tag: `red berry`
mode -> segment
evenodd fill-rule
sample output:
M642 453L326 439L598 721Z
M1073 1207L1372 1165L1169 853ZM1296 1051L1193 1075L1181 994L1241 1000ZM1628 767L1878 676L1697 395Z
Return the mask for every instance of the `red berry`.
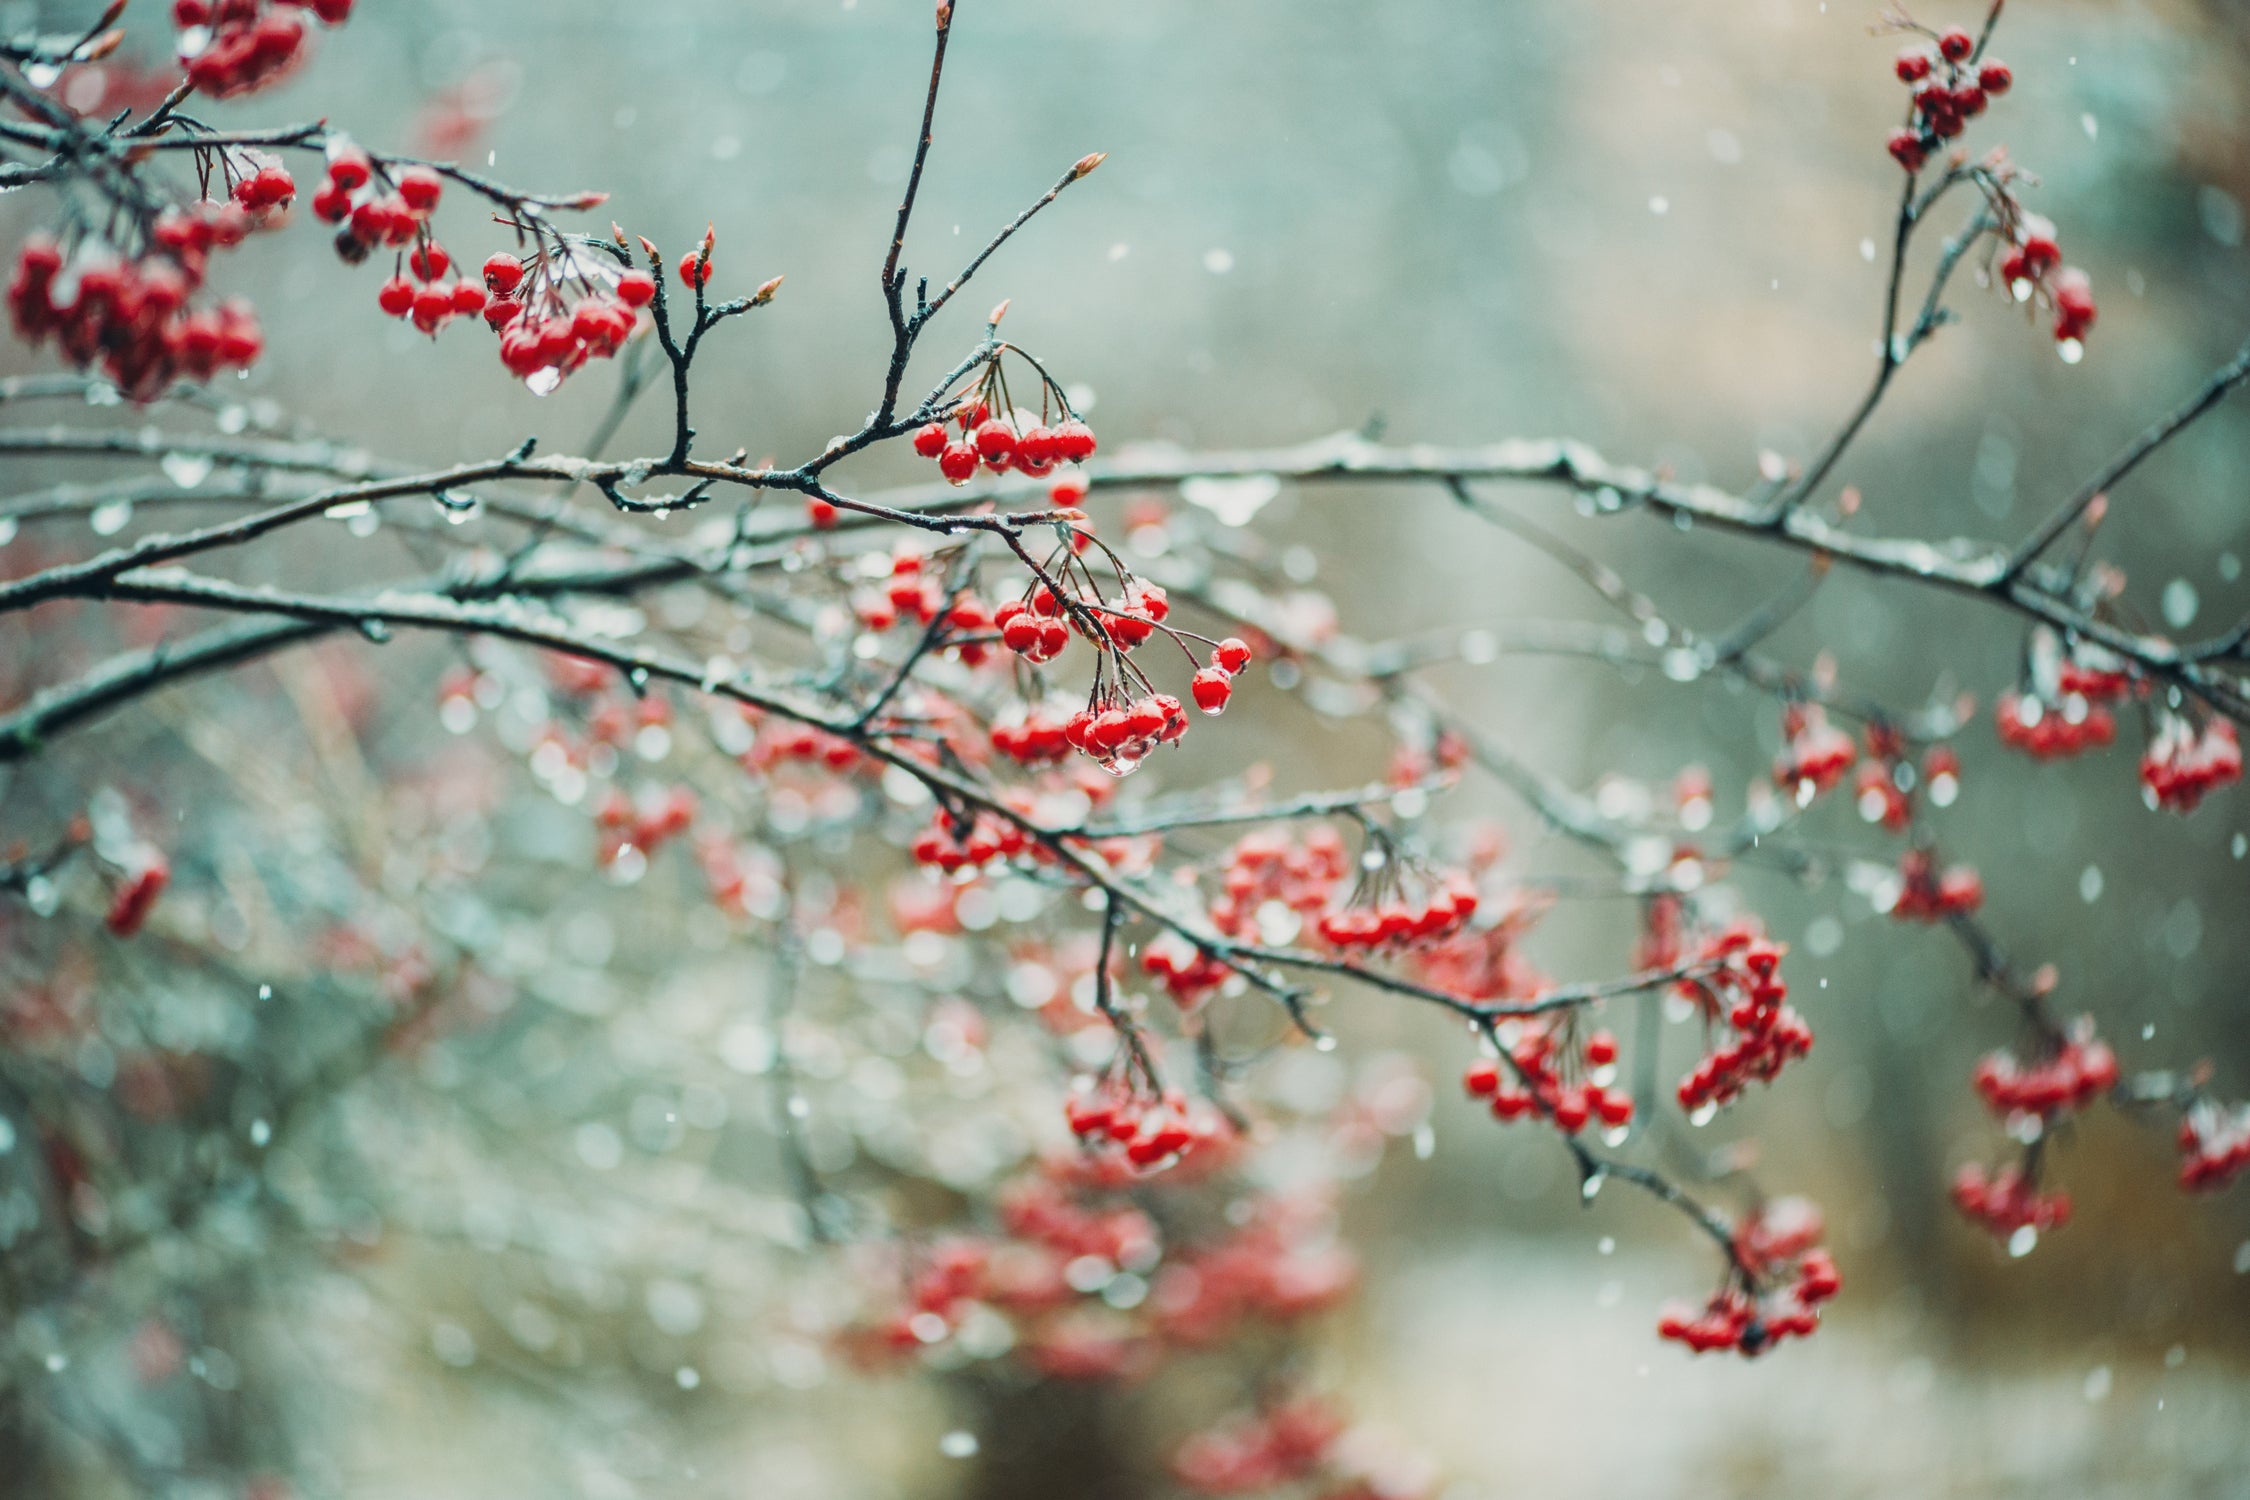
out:
M397 188L399 197L409 209L425 215L436 207L442 194L442 180L436 172L426 167L408 167L397 175Z
M1914 83L1926 78L1931 70L1932 60L1928 52L1920 47L1907 47L1898 55L1895 65L1896 76L1903 82Z
M1199 708L1207 714L1215 716L1223 712L1231 696L1233 679L1230 674L1215 667L1197 671L1191 682L1191 692Z
M941 423L931 422L917 430L912 439L913 450L921 457L937 459L949 444L949 435Z
M965 483L975 474L978 462L976 450L966 444L950 443L940 453L938 459L940 471L949 481L957 485Z
M432 281L445 275L451 264L450 256L443 247L432 241L417 247L408 258L408 266L418 278L427 281Z
M2013 78L2012 71L2005 63L1995 60L1987 60L1980 67L1977 79L1978 86L1988 95L1998 96L2006 93L2012 86Z
M519 286L525 273L525 267L518 257L504 252L491 255L484 264L482 273L485 286L495 295L509 295Z
M622 272L616 286L616 296L629 307L637 309L652 302L657 290L657 282L648 272L636 269Z
M349 194L369 182L372 170L371 158L359 148L347 145L337 145L330 147L327 170L330 184Z
M701 251L691 251L681 258L678 268L679 277L691 287L700 288L708 283L711 272L710 262Z
M1938 42L1940 52L1950 61L1958 62L1967 59L1975 49L1975 38L1967 31L1958 27L1949 29L1940 35Z
M1012 426L1000 419L989 419L977 425L972 434L973 443L979 455L996 468L1002 467L1017 447L1017 436Z
M1888 143L1889 154L1908 172L1919 171L1926 161L1927 151L1920 134L1911 128L1900 128L1891 134Z
M1213 651L1213 663L1220 670L1230 675L1239 674L1252 660L1252 649L1239 638L1229 637L1220 641ZM1163 611L1151 609L1150 613L1160 620L1163 616Z
M396 317L406 316L412 309L416 295L416 289L411 281L403 276L394 276L380 286L378 292L378 305L386 314Z
M482 312L488 301L488 294L485 287L473 281L462 279L452 283L452 305L457 314L472 315Z

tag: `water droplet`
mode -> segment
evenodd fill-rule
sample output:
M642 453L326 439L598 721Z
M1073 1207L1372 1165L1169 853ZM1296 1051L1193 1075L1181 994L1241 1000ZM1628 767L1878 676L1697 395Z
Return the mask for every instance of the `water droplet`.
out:
M2063 362L2069 365L2076 365L2081 362L2084 356L2084 346L2080 340L2074 338L2058 341L2058 353Z
M975 1434L965 1430L953 1430L942 1435L938 1442L939 1451L946 1457L957 1459L966 1459L974 1456L979 1452L980 1444Z
M1585 1176L1580 1187L1582 1202L1591 1202L1597 1197L1606 1181L1606 1173L1597 1169Z
M1413 1148L1416 1158L1420 1160L1430 1160L1434 1155L1436 1141L1435 1130L1429 1123L1425 1122L1416 1128L1413 1137Z
M184 489L192 489L204 482L213 470L213 460L208 455L175 451L165 453L159 460L159 468L174 484Z
M2161 608L2166 623L2174 629L2184 629L2193 622L2199 607L2199 595L2194 586L2184 578L2176 578L2166 585L2161 596Z
M2007 1241L2007 1253L2014 1258L2021 1258L2031 1253L2038 1241L2038 1231L2034 1226L2022 1225L2012 1232Z
M19 524L14 516L0 516L0 547L4 547L14 540L19 531Z
M700 1372L693 1366L682 1365L675 1372L675 1382L681 1390L695 1390L701 1385Z
M1324 1033L1315 1039L1314 1044L1315 1050L1322 1052L1333 1052L1338 1046L1337 1040L1333 1035Z
M1614 1237L1604 1235L1597 1241L1597 1252L1605 1256L1614 1254L1616 1247L1616 1242Z
M49 60L28 61L22 65L22 75L35 89L47 89L58 81L63 71L63 64Z
M260 1118L252 1122L248 1134L252 1145L261 1148L269 1144L272 1136L272 1127L267 1120Z
M526 387L534 396L544 396L550 394L559 387L563 375L559 368L551 366L535 372L524 379Z
M125 500L115 500L95 507L89 514L89 525L96 535L106 537L115 535L129 524L133 515L132 502Z

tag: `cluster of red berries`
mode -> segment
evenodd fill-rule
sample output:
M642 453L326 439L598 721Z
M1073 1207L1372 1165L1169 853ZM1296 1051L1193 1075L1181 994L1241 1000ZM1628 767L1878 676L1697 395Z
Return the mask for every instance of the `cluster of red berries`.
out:
M1678 1086L1679 1103L1689 1111L1729 1103L1752 1081L1770 1082L1788 1061L1808 1055L1814 1036L1800 1015L1785 1003L1787 990L1777 971L1783 948L1759 935L1746 923L1735 923L1705 941L1699 959L1717 966L1694 984L1694 991L1707 1016L1722 1016L1735 1035L1735 1040L1708 1053Z
M996 751L1025 766L1047 765L1063 759L1074 748L1063 717L1032 707L996 722L989 731L990 742Z
M2072 1205L2067 1192L2042 1193L2020 1168L2011 1166L1989 1175L1982 1167L1972 1162L1963 1166L1955 1175L1950 1195L1957 1208L1967 1217L1993 1233L2005 1237L2026 1229L2041 1233L2056 1229L2069 1221Z
M2226 1109L2211 1101L2199 1100L2182 1116L2177 1138L2181 1154L2180 1185L2189 1190L2212 1190L2223 1186L2250 1163L2250 1108Z
M2066 1109L2081 1109L2119 1082L2120 1067L2112 1048L2093 1036L2090 1018L2082 1018L2052 1056L2027 1066L2006 1051L1996 1051L1979 1060L1973 1074L1974 1087L1990 1109L2003 1119L2016 1114L2048 1115Z
M1753 1357L1788 1338L1808 1336L1818 1328L1818 1308L1840 1293L1841 1277L1832 1255L1818 1244L1824 1228L1817 1210L1800 1198L1785 1198L1760 1208L1734 1235L1735 1258L1740 1262L1727 1283L1700 1309L1678 1306L1667 1309L1657 1324L1660 1337L1683 1343L1694 1353L1731 1350Z
M1858 748L1851 735L1828 722L1824 710L1818 705L1792 703L1785 708L1783 722L1784 745L1772 771L1777 785L1805 800L1834 788L1858 759Z
M2207 794L2241 779L2243 762L2236 730L2230 721L2214 716L2197 732L2182 715L2168 715L2151 741L2140 763L2140 777L2151 806L2186 813L2192 811Z
M945 478L956 486L967 483L981 467L995 474L1012 470L1030 477L1044 477L1061 462L1082 462L1096 451L1097 439L1086 423L1071 415L1051 428L1022 414L997 414L990 402L980 397L963 402L950 419L957 432L948 432L948 422L934 420L915 431L911 443L917 455L934 460Z
M854 612L863 627L879 632L891 628L904 619L927 626L947 607L944 580L926 568L923 554L903 549L887 560L887 577L879 589L872 587L858 591L853 600ZM975 633L990 629L990 615L980 600L964 596L949 613L948 624L955 631ZM981 655L977 658L967 658L973 666Z
M356 264L379 246L402 247L426 237L426 227L443 194L443 180L435 170L418 164L380 173L373 158L359 147L339 138L327 146L325 179L309 200L310 211L323 222L339 226L335 247L342 258Z
M1875 823L1892 832L1902 831L1911 825L1913 813L1912 799L1900 784L1896 769L1891 762L1871 758L1863 761L1855 775L1855 805L1865 822Z
M1173 1090L1150 1098L1115 1080L1108 1084L1075 1094L1066 1102L1066 1120L1073 1134L1090 1146L1110 1145L1120 1148L1125 1161L1141 1169L1158 1169L1178 1161L1202 1142L1226 1128L1214 1113L1191 1109L1185 1097Z
M1261 831L1244 836L1231 849L1220 875L1222 895L1210 908L1211 923L1221 932L1234 938L1251 934L1260 907L1275 901L1305 918L1323 910L1331 901L1336 884L1349 872L1352 863L1343 837L1332 827L1317 824L1296 840L1282 833Z
M1235 678L1247 667L1251 659L1250 647L1239 639L1230 637L1218 643L1213 651L1210 664L1196 673L1191 681L1191 692L1200 710L1214 716L1222 713L1230 700Z
M2004 94L2013 86L2012 70L1997 60L1977 59L1977 39L1965 29L1951 28L1935 37L1935 50L1919 44L1906 47L1894 62L1898 80L1914 88L1913 109L1918 123L1895 130L1888 141L1891 156L1908 172L1919 171L1938 142L1961 135L1970 119L1984 112L1991 98Z
M179 52L190 84L207 96L224 97L247 92L275 79L299 59L306 43L305 23L297 11L309 11L327 26L341 25L351 16L353 0L195 0L172 0L172 19L179 32Z
M2012 243L1997 265L2000 280L2018 302L2030 302L2041 293L2055 312L2054 338L2059 342L2082 340L2095 321L2097 310L2087 275L2080 269L2064 266L2052 223L2038 216L2025 214L2016 225Z
M604 868L614 863L627 847L646 855L651 855L666 842L692 827L698 806L694 792L683 785L664 789L650 789L636 800L620 788L612 788L596 811L595 822L600 838L597 857Z
M1973 913L1981 906L1985 889L1975 868L1958 864L1939 871L1932 856L1925 850L1912 849L1901 855L1899 866L1900 890L1889 911L1893 918L1906 921L1936 922L1949 917Z
M80 368L96 365L118 389L135 402L155 399L179 377L208 380L222 370L247 368L263 350L263 339L249 304L231 299L210 310L190 309L188 300L201 284L209 248L238 241L247 224L237 205L198 204L190 210L166 212L155 224L153 249L130 261L89 244L68 260L57 241L37 235L22 248L5 294L17 333L34 346L52 335L63 358Z
M1314 1477L1346 1428L1341 1416L1323 1401L1300 1397L1251 1416L1195 1435L1182 1444L1171 1461L1174 1474L1185 1486L1209 1495L1261 1494Z
M817 727L776 718L763 725L741 760L745 769L762 773L788 762L816 764L832 772L849 772L864 762L863 750L852 740Z
M1201 949L1170 933L1143 948L1141 959L1143 969L1160 980L1173 1000L1184 1010L1192 1008L1221 986L1233 972L1232 968Z
M1024 831L1015 821L981 811L963 827L945 814L915 837L909 849L915 862L938 869L947 875L985 867L997 859L1009 859L1025 852L1029 841Z
M105 920L107 928L113 935L123 938L135 935L141 928L170 880L169 864L162 854L151 847L142 850L114 889Z
M1463 1086L1470 1098L1487 1100L1495 1118L1509 1122L1536 1113L1570 1136L1597 1118L1607 1128L1629 1124L1635 1109L1629 1093L1584 1079L1571 1082L1571 1075L1612 1065L1617 1058L1617 1042L1608 1031L1594 1031L1575 1052L1559 1037L1557 1028L1532 1026L1508 1050L1515 1082L1508 1081L1500 1062L1486 1057L1471 1064L1464 1073Z
M1337 948L1382 948L1446 937L1461 930L1475 914L1480 900L1472 882L1462 874L1431 882L1427 894L1417 901L1387 901L1378 905L1350 906L1321 913L1315 927L1322 939Z
M2058 703L2039 696L2009 692L2002 695L1995 706L1995 725L2002 743L2041 760L2065 758L2114 743L2117 723L2111 709L2076 692L2063 695Z
M589 290L569 304L551 277L542 295L528 284L529 268L516 256L500 252L488 258L483 268L485 299L481 299L485 323L499 334L498 353L504 368L542 394L592 358L611 358L631 337L639 321L639 310L655 299L657 282L648 272L629 268L618 275L612 291Z

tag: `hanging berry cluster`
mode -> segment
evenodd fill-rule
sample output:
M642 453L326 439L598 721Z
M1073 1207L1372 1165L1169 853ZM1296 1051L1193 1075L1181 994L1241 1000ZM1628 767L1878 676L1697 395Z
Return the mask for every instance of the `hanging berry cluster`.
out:
M206 96L225 97L245 93L274 81L298 62L306 50L307 30L301 12L308 12L328 26L341 26L350 16L355 0L172 0L172 20L178 32L177 50L191 85Z
M16 333L33 346L52 336L61 355L78 368L97 367L127 398L144 403L160 396L177 378L208 379L225 369L245 369L262 353L263 341L254 312L247 303L232 298L211 309L192 309L188 300L202 284L209 249L234 245L254 226L237 203L204 203L162 214L152 228L150 249L129 259L100 242L85 241L69 254L50 236L33 236L19 254L5 294Z
M1061 463L1081 463L1095 452L1098 441L1089 426L1074 414L1068 397L1040 365L1011 346L998 343L966 390L952 399L951 418L928 423L913 433L912 446L919 456L936 461L941 474L954 485L966 484L981 469L996 474L1012 471L1034 478L1047 476ZM1012 351L1033 370L1041 389L1038 415L1012 406L1003 358Z
M1983 113L1991 98L2005 94L2013 85L2012 71L2002 62L1982 58L1979 39L1958 26L1939 33L1924 33L1929 42L1910 45L1899 54L1894 66L1898 79L1913 89L1910 123L1891 134L1890 153L1909 173L1919 171L1939 142L1960 136L1971 119Z
M1136 1169L1159 1171L1180 1161L1200 1144L1223 1135L1228 1127L1217 1111L1206 1106L1194 1106L1176 1090L1153 1091L1136 1086L1122 1072L1073 1094L1065 1104L1065 1118L1073 1134L1089 1148L1114 1150Z
M2106 706L2078 693L2069 693L2054 702L2037 694L2003 693L1995 707L1995 724L2001 743L2041 760L2063 759L2112 744L2116 734L2115 714Z
M2087 274L2078 268L2064 266L2052 224L2037 215L2022 215L2016 223L2013 243L1999 261L1998 276L2016 302L2052 307L2054 315L2053 336L2064 349L2066 358L2075 358L2075 351L2095 321L2097 309Z
M1723 1020L1735 1039L1709 1052L1677 1087L1680 1105L1691 1112L1721 1106L1738 1096L1750 1082L1770 1082L1788 1061L1808 1055L1814 1037L1808 1025L1786 1002L1787 989L1777 970L1784 948L1759 935L1749 924L1736 922L1704 942L1699 958L1709 969L1682 981L1682 988L1696 1001L1708 1025Z
M1728 1279L1701 1309L1676 1305L1665 1312L1657 1324L1660 1337L1684 1344L1695 1354L1729 1349L1748 1357L1761 1354L1787 1338L1809 1336L1819 1325L1818 1309L1841 1290L1841 1279L1832 1255L1819 1245L1824 1230L1819 1212L1802 1199L1789 1198L1762 1205L1733 1235Z
M1936 922L1953 916L1973 913L1981 906L1984 895L1983 881L1974 868L1959 864L1940 871L1934 857L1925 849L1910 849L1901 855L1898 871L1899 889L1889 911L1894 920Z
M2241 779L2243 763L2237 732L2229 720L2212 715L2198 731L2183 714L2165 714L2141 761L2140 775L2149 805L2185 814L2192 811L2207 794Z
M1492 1058L1480 1058L1465 1070L1462 1086L1471 1098L1486 1101L1494 1117L1505 1122L1533 1116L1546 1120L1565 1135L1575 1135L1596 1119L1606 1128L1619 1129L1631 1122L1635 1104L1626 1090L1609 1086L1618 1054L1616 1038L1605 1030L1596 1030L1579 1042L1572 1023L1524 1022L1512 1042L1504 1042L1507 1066Z
M1001 644L1032 667L1050 663L1062 654L1075 632L1096 649L1094 679L1085 705L1062 721L1063 742L1115 777L1130 774L1160 745L1177 741L1189 728L1189 719L1178 696L1161 691L1131 655L1137 648L1162 634L1199 667L1191 679L1191 693L1203 713L1217 717L1229 702L1235 678L1252 660L1251 648L1238 638L1212 640L1166 623L1171 608L1163 587L1136 576L1120 556L1087 529L1081 512L1064 509L1054 522L1061 539L1021 596L1002 602L990 615ZM1201 666L1192 642L1211 648L1209 666ZM1086 559L1091 553L1107 566L1099 570Z
M2212 1100L2200 1099L2191 1104L2182 1116L2177 1139L2182 1157L2179 1178L2182 1187L2203 1192L2223 1187L2250 1162L2250 1105L2227 1108Z
M2117 1084L2120 1075L2118 1060L2109 1045L2094 1036L2091 1019L2083 1016L2047 1057L2027 1065L2005 1050L1992 1052L1979 1061L1973 1075L1974 1087L1990 1109L2004 1121L2015 1115L2049 1116L2064 1110L2081 1109Z
M2067 1192L2041 1193L2033 1173L2022 1166L2011 1165L1989 1174L1980 1164L1968 1163L1957 1171L1949 1194L1960 1213L1993 1234L2027 1248L2035 1236L2063 1226L2071 1217L2072 1205Z
M1784 709L1782 729L1785 743L1773 769L1775 783L1805 804L1839 784L1858 758L1858 747L1850 734L1829 722L1823 709L1817 704L1792 703Z
M1344 904L1322 911L1315 928L1329 946L1346 950L1381 950L1447 937L1461 930L1475 915L1480 900L1474 884L1464 873L1433 873L1402 852L1379 825L1369 823L1369 849L1361 861L1360 875Z

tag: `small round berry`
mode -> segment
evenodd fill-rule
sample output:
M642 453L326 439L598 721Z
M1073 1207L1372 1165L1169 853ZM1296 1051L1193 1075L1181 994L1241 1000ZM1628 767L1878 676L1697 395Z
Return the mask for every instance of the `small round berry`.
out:
M1932 69L1932 59L1926 50L1918 46L1907 48L1901 51L1895 62L1895 72L1899 80L1906 83L1916 83L1927 77Z
M940 452L938 460L941 473L951 482L957 485L966 483L975 474L978 462L976 450L966 444L950 443Z
M397 177L398 194L408 208L417 213L426 214L436 208L442 193L442 180L436 172L426 167L415 166L403 170Z
M416 296L416 289L413 283L404 276L393 276L379 287L377 300L382 312L394 317L405 317L412 310Z
M523 262L516 256L504 252L491 255L481 268L484 284L491 293L503 296L513 293L523 280L525 269Z
M1988 95L1997 96L2007 93L2013 82L2012 70L2004 63L1996 60L1987 60L1980 67L1977 79L1978 86Z
M1975 50L1975 39L1967 30L1956 27L1945 31L1938 39L1939 50L1946 59L1956 62L1964 61Z
M912 445L917 455L931 459L937 459L949 444L949 435L941 423L932 422L918 429L913 436Z
M1252 660L1252 649L1239 638L1229 637L1220 641L1213 651L1213 662L1216 668L1230 675L1239 674Z
M997 468L1003 466L1013 453L1017 445L1017 436L1012 426L1000 419L989 419L977 425L972 434L973 445L983 459Z
M486 288L475 281L462 279L452 283L452 303L454 312L463 315L474 315L482 312L488 303L489 297Z
M1903 127L1891 133L1888 143L1889 154L1908 172L1918 172L1927 160L1927 151L1920 133L1912 129Z
M348 145L334 145L329 150L327 172L330 184L347 193L355 191L367 183L372 175L372 161L362 149Z
M450 256L443 247L432 241L417 247L408 258L408 265L417 277L425 281L433 281L445 275L451 264Z
M691 251L681 258L678 268L679 277L691 287L700 288L708 283L711 272L710 261L699 251Z
M1604 1066L1616 1061L1618 1054L1618 1043L1615 1035L1605 1029L1593 1033L1586 1039L1585 1052L1588 1063L1597 1066Z
M650 303L654 298L658 289L656 279L645 270L626 270L621 274L616 285L616 296L628 307L637 309Z
M1191 680L1191 692L1199 708L1208 715L1216 716L1223 712L1230 700L1233 684L1231 675L1216 668L1207 668L1197 672Z

